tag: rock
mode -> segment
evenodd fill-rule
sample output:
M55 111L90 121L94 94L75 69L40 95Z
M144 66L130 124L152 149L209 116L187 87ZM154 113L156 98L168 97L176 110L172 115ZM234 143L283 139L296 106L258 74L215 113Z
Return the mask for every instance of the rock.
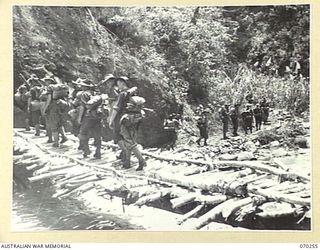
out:
M272 141L272 143L271 141L269 145L270 147L271 148L275 148L280 146L280 142L278 141Z
M221 154L225 154L229 153L232 149L228 148L221 148L220 151Z
M258 158L258 160L263 161L270 161L272 159L272 155L270 154L265 154L267 155L263 155Z
M257 148L254 142L250 141L249 141L244 144L244 148L248 151L255 151Z
M286 156L288 155L288 151L282 148L279 148L275 150L272 152L272 155L275 157L281 157Z
M239 153L237 157L238 161L242 161L255 159L255 158L252 152L243 152Z
M237 160L238 157L239 156L230 154L226 153L228 154L223 154L219 156L219 159L222 160L228 160L226 161L231 160Z
M306 138L307 137L301 136L297 136L294 140L294 144L300 147L301 148L308 148L308 144L309 144Z

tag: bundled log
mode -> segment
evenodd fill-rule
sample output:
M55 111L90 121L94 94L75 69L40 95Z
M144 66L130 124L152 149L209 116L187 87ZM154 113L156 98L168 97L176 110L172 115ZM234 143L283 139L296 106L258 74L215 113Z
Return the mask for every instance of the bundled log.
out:
M251 193L267 197L274 200L281 201L289 203L294 204L305 206L310 206L310 199L304 199L297 195L287 195L282 193L276 192L269 193L268 191L261 189L252 189L248 191L252 192Z
M65 169L64 170L60 170L48 173L43 174L38 176L30 177L28 178L30 182L33 182L45 179L50 178L55 176L64 175L67 173Z
M222 194L217 194L215 195L198 195L195 200L196 201L200 202L202 204L216 205L221 203L227 200L227 196Z
M183 217L176 223L179 225L180 225L186 221L190 218L192 217L196 217L205 206L205 204L201 204L199 205L187 213L183 215Z
M263 211L256 214L256 215L263 218L274 218L291 215L294 214L296 209L290 204L285 202L268 202L264 204L258 207L258 208Z
M41 168L47 165L48 163L43 162L42 164L34 164L30 166L26 167L26 169L30 171Z
M214 222L212 222L200 229L202 231L206 230L211 231L244 231L248 230L248 229L240 227L233 227L233 226L222 223Z
M49 171L53 171L69 168L76 166L76 164L74 163L66 163L68 164L56 165L50 165L42 168L38 170L37 169L37 174L41 174L51 172Z
M228 207L231 204L240 199L236 198L233 198L233 199L228 200L216 206L205 214L200 217L196 220L195 225L192 227L195 229L199 229L211 222L217 219L221 214L224 208Z
M164 197L170 194L170 189L162 189L157 192L146 196L144 196L138 199L134 204L135 205L141 207L143 205L145 205L156 201L159 200Z
M173 199L170 200L171 204L172 204L172 208L175 209L183 206L189 203L194 201L198 194L192 193L188 193L190 194L187 194L183 196Z
M78 196L94 188L95 186L95 184L91 182L84 184L72 190L71 191L59 196L60 198L64 198L69 197L74 195Z

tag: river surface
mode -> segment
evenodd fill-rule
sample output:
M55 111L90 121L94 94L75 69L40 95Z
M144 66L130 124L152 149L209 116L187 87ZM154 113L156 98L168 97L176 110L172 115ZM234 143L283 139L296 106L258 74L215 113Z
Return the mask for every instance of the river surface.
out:
M15 188L13 192L12 215L12 231L66 230L124 230L143 229L130 224L121 218L110 215L96 213L91 211L87 211L82 202L74 199L65 199L61 200L51 197L54 192L54 188L50 182L43 182L35 185L27 189L19 189Z

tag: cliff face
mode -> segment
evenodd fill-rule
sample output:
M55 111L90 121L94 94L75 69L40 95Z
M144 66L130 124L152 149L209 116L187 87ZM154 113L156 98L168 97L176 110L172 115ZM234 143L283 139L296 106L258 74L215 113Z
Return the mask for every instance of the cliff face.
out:
M101 26L97 20L102 17L113 16L118 9L112 8L56 7L14 6L13 11L13 37L14 59L14 84L15 90L22 82L21 73L26 79L31 73L35 73L40 77L44 77L47 70L53 73L66 83L81 77L87 77L97 83L108 73L129 77L131 84L139 88L139 95L146 98L146 107L154 109L155 113L149 112L137 139L145 146L158 145L164 143L167 139L162 128L162 122L166 112L177 111L174 107L174 96L171 91L166 78L161 72L155 72L139 62L139 60L132 56L115 42L115 37L108 32L105 27ZM106 130L105 137L110 138Z

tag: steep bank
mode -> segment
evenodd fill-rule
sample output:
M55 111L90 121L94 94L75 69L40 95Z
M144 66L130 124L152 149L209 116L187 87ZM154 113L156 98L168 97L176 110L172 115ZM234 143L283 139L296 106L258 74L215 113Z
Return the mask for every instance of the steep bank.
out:
M113 15L116 10L112 8L101 9L95 8L60 7L41 7L17 6L13 8L14 50L14 88L23 83L20 73L26 78L32 73L36 73L40 77L44 77L48 70L58 76L62 81L67 83L80 77L86 77L91 79L96 83L109 73L128 76L133 86L138 86L140 95L146 98L148 108L154 109L155 113L149 112L138 137L142 145L149 146L163 144L167 139L162 128L162 122L166 112L175 111L173 105L176 99L169 86L167 78L160 72L156 72L144 65L136 58L116 44L115 39L97 20L100 15Z

